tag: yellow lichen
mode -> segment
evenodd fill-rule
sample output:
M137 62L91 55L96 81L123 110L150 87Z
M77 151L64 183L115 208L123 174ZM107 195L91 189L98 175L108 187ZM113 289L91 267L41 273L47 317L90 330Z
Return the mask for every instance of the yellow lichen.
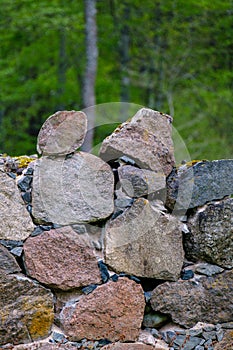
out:
M39 308L41 309L35 312L31 321L28 325L28 329L30 334L33 339L36 339L47 336L53 322L53 313L49 310L45 308Z
M16 163L18 168L26 168L29 164L30 163L36 159L34 157L24 156L16 156L18 157L13 157L13 159Z
M182 167L186 167L187 168L191 167L196 164L200 162L205 162L209 160L203 159L200 160L193 160L186 162L187 163L177 165L177 167L178 169Z

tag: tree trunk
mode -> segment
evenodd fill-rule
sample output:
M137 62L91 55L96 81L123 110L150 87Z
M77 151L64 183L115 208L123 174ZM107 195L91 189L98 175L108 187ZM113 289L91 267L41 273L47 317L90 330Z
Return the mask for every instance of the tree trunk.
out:
M96 0L84 0L85 10L85 22L86 44L86 66L83 83L83 91L82 95L84 108L96 105L95 90L95 86L97 67L98 50L97 43L97 36L96 13ZM88 132L81 150L90 151L92 147L93 141L94 132L95 118L94 108L91 108L91 112L87 111L88 119Z
M120 54L121 76L121 89L120 98L122 102L129 102L130 97L129 88L130 84L129 73L128 74L129 67L128 67L130 59L129 49L130 45L129 23L129 20L130 8L128 4L124 2L122 3L123 9L122 24L120 28L120 50L119 48Z
M64 28L60 28L59 35L59 44L60 44L59 48L59 52L58 71L58 87L57 94L58 98L57 109L59 110L63 110L65 109L64 100L64 96L66 80L66 33Z

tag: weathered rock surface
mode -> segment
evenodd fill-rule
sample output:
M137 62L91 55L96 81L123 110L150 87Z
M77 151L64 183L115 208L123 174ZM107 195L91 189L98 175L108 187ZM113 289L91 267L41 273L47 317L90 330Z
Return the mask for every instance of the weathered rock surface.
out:
M210 276L221 273L225 270L224 269L216 265L214 265L206 263L200 263L193 265L193 266L192 270L196 273L208 276Z
M159 349L154 347L154 346L141 343L112 343L114 344L110 344L103 347L102 350L150 350ZM159 348L162 350L165 348Z
M13 273L20 272L21 269L20 268L16 260L13 255L9 252L7 248L6 248L0 244L0 273L10 274Z
M232 350L233 348L233 330L227 330L222 340L214 346L214 350Z
M106 262L115 272L123 272L141 277L153 278L169 280L175 280L179 277L183 261L184 254L182 244L182 235L179 221L176 218L162 212L150 206L149 200L139 198L134 203L131 208L127 209L124 213L113 220L109 221L106 226L105 245L105 254Z
M224 198L226 196L233 194L233 183L232 179L233 167L233 159L228 160L200 161L191 166L189 164L179 167L177 171L174 169L167 179L167 206L172 209L178 210L192 208L201 206L210 201Z
M37 146L37 150L39 154L43 153L43 155L65 155L73 152L82 145L87 131L87 118L84 112L78 111L59 111L49 117L44 123L38 135Z
M207 322L215 324L232 321L233 311L233 270L231 270L211 277L202 277L196 281L180 281L172 283L167 282L155 288L152 294L151 305L154 310L162 312L166 314L170 314L174 322L175 322L186 327L193 327L198 321Z
M171 128L172 118L167 115L150 109L142 108L136 114L129 122L124 123L118 128L108 137L103 142L100 151L100 157L106 161L113 160L125 155L133 159L140 168L148 169L167 175L170 173L174 164L174 155L173 144L171 136Z
M122 188L128 196L133 197L138 197L155 194L159 195L159 191L166 188L166 179L164 173L158 173L148 170L144 169L140 169L129 165L125 165L118 168L118 172L120 184L121 184Z
M61 323L61 327L70 340L79 340L84 338L91 339L108 339L111 341L133 341L137 340L143 317L145 304L143 291L141 286L135 282L126 278L121 278L116 282L111 281L96 288L91 294L82 297L79 302L66 307L62 310L60 319Z
M24 204L14 179L10 178L5 172L0 171L0 239L18 240L19 241L24 239L28 237L33 230L34 227L32 221L28 212Z
M34 341L48 336L52 325L54 315L53 308L53 297L50 291L21 275L10 275L0 274L0 317L1 321L0 326L0 345L8 343L16 344Z
M93 249L89 246L87 241L70 227L66 226L61 228L46 231L39 235L34 237L29 237L24 244L24 254L26 270L28 275L36 279L40 282L51 287L63 290L67 290L95 283L101 283L100 271L98 267L97 260L93 253Z
M69 157L42 157L35 165L33 180L32 203L33 209L32 213L37 222L51 222L62 225L71 225L71 224L92 222L106 218L112 213L114 208L113 201L113 194L114 178L111 168L99 158L91 154L79 152Z
M210 262L210 263L219 265L224 268L233 268L233 198L228 199L217 202L212 202L201 208L193 215L188 218L188 227L191 232L184 235L184 245L187 258L194 261L200 260Z

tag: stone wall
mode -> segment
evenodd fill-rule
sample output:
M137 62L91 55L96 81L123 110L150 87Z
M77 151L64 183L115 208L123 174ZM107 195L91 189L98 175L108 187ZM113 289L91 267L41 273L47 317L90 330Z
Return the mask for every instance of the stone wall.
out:
M77 150L83 143L87 129L87 118L83 112L58 112L46 120L38 136L37 149L40 157L10 157L2 154L0 161L0 349L98 349L129 350L176 349L191 350L232 349L233 345L233 189L233 160L197 161L175 165L173 144L171 134L172 118L166 114L143 108L134 117L116 129L102 144L99 157Z

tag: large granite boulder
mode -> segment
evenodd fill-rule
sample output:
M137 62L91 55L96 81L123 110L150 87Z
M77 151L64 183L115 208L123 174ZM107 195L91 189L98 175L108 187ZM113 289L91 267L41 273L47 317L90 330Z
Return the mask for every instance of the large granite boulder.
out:
M134 160L137 165L141 168L148 169L167 175L170 173L174 164L174 155L173 144L171 134L172 128L171 124L173 119L170 116L150 109L141 108L131 120L123 124L119 127L109 136L103 141L100 151L100 157L106 161L114 160L124 155L129 157Z
M0 239L9 240L14 240L18 241L23 240L30 235L34 228L32 221L24 203L20 195L20 193L17 187L15 180L13 179L4 172L0 171Z
M59 111L49 117L44 123L40 130L37 141L37 150L39 154L48 155L64 155L69 154L73 152L81 146L84 140L87 130L87 118L84 112L78 111Z
M190 232L184 235L184 245L187 258L194 261L200 260L212 263L220 266L224 268L233 268L233 212L233 198L229 198L218 202L212 202L203 207L199 208L195 213L188 218L188 227Z
M40 339L48 336L52 325L54 316L53 305L53 296L50 291L41 286L22 275L7 275L1 272L0 277L0 321L0 346L7 343L17 344L22 343L26 343Z
M152 294L151 301L152 308L156 311L171 315L173 321L186 327L193 327L198 322L204 322L216 324L231 321L233 314L233 269L211 277L201 277L196 280L192 280L173 282L172 283L166 282L155 288Z
M168 280L178 280L183 262L184 255L183 251L181 226L179 222L176 218L161 211L151 206L148 200L140 198L134 202L131 208L127 209L119 216L114 219L109 221L106 226L105 243L105 257L107 265L116 272L123 272L141 277L154 278Z
M27 274L42 283L51 287L63 290L68 290L95 283L101 283L101 278L96 257L93 252L93 248L89 247L87 242L81 235L74 231L71 227L68 226L57 229L46 231L39 235L34 237L29 237L24 244L24 257Z
M64 307L60 317L61 327L70 340L78 341L84 338L89 339L107 339L111 341L133 341L137 340L143 317L145 303L143 290L141 286L135 282L126 278L119 278L117 282L111 281L98 287L91 293L83 297L76 303Z
M82 152L78 152L68 157L43 157L38 160L35 165L33 180L32 201L33 208L32 213L37 223L50 222L62 225L67 225L92 222L107 218L114 210L113 197L114 178L110 166L94 155Z
M210 201L220 199L233 194L233 183L232 179L233 167L233 159L228 160L202 161L194 161L181 166L177 169L173 170L167 179L167 206L172 209L179 210L201 206Z

